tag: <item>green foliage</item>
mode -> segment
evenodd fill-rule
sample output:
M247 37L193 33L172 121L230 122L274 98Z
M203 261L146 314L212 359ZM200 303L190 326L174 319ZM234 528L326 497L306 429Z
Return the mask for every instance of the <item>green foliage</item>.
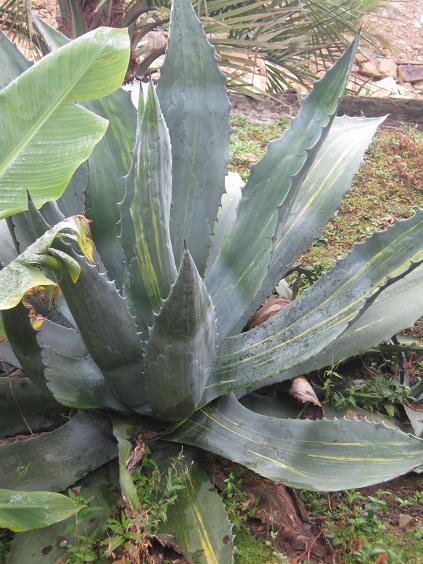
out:
M362 15L377 8L381 0L355 0L347 4L342 0L325 0L317 3L312 0L295 0L273 1L264 6L261 2L222 0L194 0L193 5L212 43L216 48L219 64L226 74L229 87L234 90L254 94L263 90L257 83L257 78L264 82L269 91L276 92L283 90L294 83L309 84L315 76L312 69L326 69L340 55L347 44L346 37L357 29ZM97 0L88 4L80 0L69 2L61 1L61 28L68 37L76 37L101 25L109 25L113 27L129 27L131 38L131 63L127 78L148 76L149 68L164 52L164 45L145 41L145 34L154 29L167 30L169 21L170 0L155 0L149 3L142 0L132 0L121 5L115 0ZM0 19L3 29L7 29L35 48L45 49L45 41L34 30L27 12L31 4L31 0L6 0L0 8Z
M76 492L69 490L69 496L78 503L85 506L76 517L74 521L67 526L67 533L71 535L72 540L66 545L66 552L63 559L66 564L76 564L80 562L94 562L109 557L117 558L135 553L137 549L143 553L148 547L149 538L160 533L163 526L167 521L170 507L175 504L179 493L185 488L185 483L189 470L181 453L172 459L166 469L161 470L151 455L150 450L146 448L142 460L133 473L133 478L141 510L137 512L129 512L124 510L116 511L108 518L101 535L92 536L80 533L80 525L83 520L89 519L95 508L95 498L85 499Z
M325 402L339 410L352 409L359 407L364 409L369 412L376 412L393 417L399 415L399 408L408 397L410 392L409 388L401 383L395 378L383 371L383 367L373 367L372 372L369 376L361 380L354 381L351 377L346 377L339 374L336 367L325 370L323 377L323 389Z
M405 507L419 507L421 493L418 489L406 498L399 497L392 491L378 490L372 495L366 495L356 490L343 493L333 494L326 496L313 492L301 492L301 497L312 518L317 520L322 527L326 536L335 552L335 557L343 562L352 563L378 562L377 558L384 558L389 563L412 563L421 551L421 543L418 529L405 531L399 528L393 529L392 523L396 519L388 515L396 506Z
M242 332L246 321L309 247L338 208L382 119L336 117L354 59L358 35L335 65L317 82L284 135L270 144L262 159L253 167L239 199L224 198L224 182L229 141L229 107L224 82L211 48L189 0L173 1L168 52L156 93L151 85L147 99L140 98L136 116L128 94L119 91L98 102L122 76L122 63L128 54L123 32L101 29L71 42L45 24L38 26L52 53L23 73L22 56L3 40L0 53L6 62L3 121L10 124L18 110L11 95L18 84L41 89L60 79L60 100L38 97L33 124L20 115L22 143L17 143L4 162L40 191L26 213L13 214L8 222L9 234L1 232L9 262L2 272L10 288L20 289L22 265L36 248L40 250L29 274L46 277L37 283L59 285L62 297L45 300L43 292L26 297L23 304L3 310L10 356L40 388L30 412L40 430L44 430L43 404L72 409L65 424L27 440L0 444L1 486L10 489L63 491L116 458L124 512L109 523L112 551L139 549L165 519L190 558L194 553L200 562L230 560L233 548L229 523L194 450L198 471L184 478L186 488L178 500L182 482L151 467L148 481L138 467L147 441L158 438L222 455L267 477L304 488L334 490L373 484L405 473L423 464L423 442L396 429L368 421L343 419L308 421L287 418L284 405L259 413L246 408L232 393L282 382L367 350L412 324L423 312L423 211L360 244L282 311L254 330ZM51 170L36 159L25 132L43 133L42 123L63 134L60 101L65 102L73 128L89 129L81 102L110 123L106 134L72 179L65 195L40 189L40 181ZM53 237L84 210L93 222L93 265L81 254L90 240L67 228L66 239ZM16 433L16 417L2 423L1 436L13 437ZM221 203L235 220L222 225L217 219ZM25 306L34 312L39 323L36 330L29 324ZM61 164L48 137L49 159ZM11 411L15 397L3 391L4 401ZM232 482L232 504L243 504ZM93 38L105 43L100 51L92 48ZM105 68L112 72L106 83L99 80ZM31 535L26 533L24 550L31 550ZM9 212L26 209L22 202L15 209L9 200ZM215 225L224 230L216 244ZM13 260L9 251L14 245L19 256ZM54 72L60 61L66 72ZM105 65L90 65L100 58ZM25 285L20 295L35 284Z

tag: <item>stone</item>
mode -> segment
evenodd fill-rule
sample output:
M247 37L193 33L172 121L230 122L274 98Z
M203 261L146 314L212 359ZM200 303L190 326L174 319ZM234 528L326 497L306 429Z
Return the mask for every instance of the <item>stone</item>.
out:
M398 75L401 81L414 83L418 82L423 81L423 64L408 64L404 65L398 65Z
M373 83L376 87L381 89L385 92L381 92L380 95L384 96L385 95L392 95L396 96L405 94L405 88L397 84L395 78L391 77L387 77Z
M360 63L360 70L361 74L374 78L379 78L396 77L397 73L397 65L394 59L388 58L369 58L369 60Z
M414 87L416 90L423 91L423 80L419 80L421 81L418 81L414 83Z
M402 529L411 529L416 528L418 524L418 520L414 517L410 515L404 514L400 514L398 522L399 527Z

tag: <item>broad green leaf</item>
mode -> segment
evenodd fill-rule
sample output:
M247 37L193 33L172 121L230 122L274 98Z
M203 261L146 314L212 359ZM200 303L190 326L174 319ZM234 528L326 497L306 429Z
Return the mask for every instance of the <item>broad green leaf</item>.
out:
M2 407L0 411L0 433L2 437L11 436L27 433L28 431L35 432L47 431L63 423L63 407L55 401L52 395L41 390L28 378L0 377L0 404Z
M128 502L132 510L136 512L139 512L141 508L140 500L138 496L137 489L133 481L131 474L126 465L132 450L133 446L130 440L136 432L136 428L125 420L114 417L112 418L113 432L118 444L119 460L119 482L123 498Z
M213 47L209 44L189 0L174 0L172 8L169 39L166 58L161 70L157 91L162 111L169 130L172 148L172 159L173 205L171 213L171 234L177 267L182 259L185 242L202 276L204 272L212 233L224 187L224 180L229 154L228 150L230 133L229 106L225 85L225 80L218 67Z
M108 122L75 104L85 102L107 95L118 87L123 79L129 55L129 40L125 30L99 28L74 41L39 61L7 86L0 93L0 122L6 141L1 147L0 160L1 218L27 209L27 190L38 207L48 200L57 199L63 192L76 168L87 159L93 148L104 134Z
M351 344L348 338L343 339L342 358L361 352L389 337L403 327L405 321L412 322L423 313L423 305L420 296L410 301L410 293L406 290L407 280L414 281L421 266L416 268L414 263L423 259L423 211L419 211L410 219L398 222L388 230L374 234L371 238L354 246L352 251L344 259L340 260L332 271L324 275L311 287L278 314L255 329L226 339L221 348L217 366L206 387L205 401L209 401L216 396L253 384L257 386L285 380L332 363L332 357L339 361L338 346L338 337L348 328L347 334L373 311L378 303L386 304L385 310L380 310L379 319L389 315L387 303L382 301L384 295L395 295L394 315L398 316L399 326L383 322L372 326L377 330L376 339L367 336L361 342L361 351ZM318 356L325 349L326 356ZM404 308L404 316L399 312Z
M111 425L107 418L96 414L80 411L68 422L56 430L13 443L4 443L0 445L0 487L5 489L62 491L99 467L117 456L117 450L112 434Z
M279 280L285 276L294 263L308 248L311 243L319 237L321 231L341 204L342 198L350 187L353 177L358 170L363 160L363 156L377 129L385 118L356 118L344 116L335 118L328 134L319 150L313 163L307 173L296 196L290 204L289 210L279 209L280 220L274 235L273 249L268 273L262 287L253 301L247 309L237 328L241 330L249 318L271 293Z
M206 279L206 283L215 305L218 324L218 332L221 339L230 333L263 284L270 262L273 244L273 237L278 221L278 206L289 209L295 200L304 178L327 135L335 115L348 78L358 42L358 36L341 58L322 79L316 82L312 91L302 104L299 112L289 128L281 138L269 144L268 149L264 156L252 169L246 185L243 189L241 201L238 207L236 223L230 235L225 242Z
M114 475L115 463L111 462L88 475L74 486L80 487L80 496L87 500L93 498L89 505L89 512L85 511L77 516L78 525L69 530L69 525L75 524L75 516L64 521L40 530L30 531L16 535L10 545L10 551L7 557L7 564L20 564L24 563L39 564L44 564L57 561L64 555L69 544L75 545L82 536L95 537L102 529L117 501L117 491L115 485Z
M50 492L28 492L0 489L0 527L8 529L14 532L19 532L42 528L57 522L65 520L79 511L84 507L67 496Z
M92 260L92 249L88 231L88 224L84 216L74 216L59 223L52 228L39 238L7 266L0 271L0 310L10 309L19 304L25 294L32 289L39 286L47 287L56 286L56 282L42 272L41 266L60 271L61 265L69 266L58 257L53 257L49 252L55 238L65 236L74 238L78 241L79 247L86 257ZM75 282L75 265L74 263L71 272Z
M203 282L200 277L189 251L185 251L177 279L159 314L155 317L153 325L149 332L149 338L146 351L146 378L149 401L153 414L165 420L177 420L188 416L195 410L201 399L205 383L213 365L216 348L216 324L213 305Z
M115 280L118 290L122 289L124 256L118 237L121 230L119 222L119 213L117 205L124 198L124 185L122 179L128 172L130 168L132 157L131 153L135 143L136 117L136 112L129 93L119 89L110 96L87 104L87 108L109 121L109 126L104 137L94 149L89 158L89 167L88 184L86 188L86 204L88 217L93 220L92 233L97 249L111 279ZM49 47L52 51L67 43L69 39L40 19L33 15L34 23Z
M278 418L259 415L244 407L230 394L201 409L166 438L174 442L180 442L199 447L244 465L270 479L280 481L292 487L329 491L361 487L389 480L412 470L423 463L423 441L380 423L345 419L316 421Z
M121 240L126 259L126 285L132 301L136 308L138 323L146 328L153 322L153 312L158 313L161 307L161 300L167 298L170 288L176 277L176 270L169 230L169 225L172 191L171 166L171 154L169 134L161 112L155 92L154 86L150 84L146 103L144 108L143 95L140 91L140 106L138 112L138 127L131 168L125 179L125 196L120 208L122 234Z
M61 326L46 319L39 330L37 339L42 351L41 355L44 368L44 374L48 388L58 402L68 407L87 409L110 409L122 412L129 411L126 407L118 401L111 390L110 386L98 367L89 354L84 342L78 330Z
M229 520L222 499L214 489L205 470L196 466L189 470L186 477L186 488L179 493L175 504L170 507L165 528L174 535L178 546L182 548L186 557L194 564L230 564L233 560L234 541L232 531L232 525Z

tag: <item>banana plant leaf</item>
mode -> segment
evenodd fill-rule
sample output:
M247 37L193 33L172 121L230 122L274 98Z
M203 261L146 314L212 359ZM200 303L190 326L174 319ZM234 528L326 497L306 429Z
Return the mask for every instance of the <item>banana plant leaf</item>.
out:
M0 113L2 117L1 129L7 133L0 154L0 186L2 195L0 216L5 217L27 209L27 189L38 206L62 194L75 170L89 155L106 130L107 122L75 104L107 95L118 87L123 79L129 55L129 42L127 34L124 30L97 29L38 62L3 89L0 93Z
M128 172L131 164L132 152L135 142L135 135L136 113L128 92L121 89L102 99L92 101L85 104L88 109L109 121L109 126L102 140L96 146L88 159L88 183L85 190L87 215L92 221L92 234L98 251L111 279L115 281L118 289L122 289L124 256L118 238L120 234L119 215L117 205L124 198L124 185L122 179ZM33 14L34 23L50 50L53 51L69 43L69 39Z
M60 272L62 265L69 273L74 284L79 276L79 265L69 256L64 254L55 256L51 254L51 246L56 238L65 236L73 238L78 241L79 247L86 257L92 261L92 246L88 231L88 224L83 216L74 216L59 223L49 230L8 265L0 271L0 310L5 310L13 308L18 305L27 292L38 286L48 287L57 286L56 282L42 272L41 267L45 267Z
M42 528L57 522L64 520L80 511L83 507L67 496L50 492L24 492L13 490L8 490L0 489L0 527L8 529L14 532L21 532L33 529Z
M278 418L256 414L242 406L231 394L202 408L165 439L184 443L204 449L237 462L272 480L279 480L292 487L324 491L331 491L361 487L374 483L382 482L410 471L423 463L423 441L380 423L345 419L316 421Z

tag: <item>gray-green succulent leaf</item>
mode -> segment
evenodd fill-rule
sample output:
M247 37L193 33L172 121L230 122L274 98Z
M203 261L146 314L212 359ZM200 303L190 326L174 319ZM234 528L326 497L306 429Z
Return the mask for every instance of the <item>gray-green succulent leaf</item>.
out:
M368 350L410 325L423 314L423 210L354 246L350 253L275 316L254 329L242 332L249 318L322 231L339 206L382 119L336 117L357 48L358 36L326 76L317 82L284 136L272 142L251 173L245 186L234 195L224 193L230 131L228 98L216 58L189 0L173 0L168 47L157 90L152 83L134 108L130 93L119 88L130 52L125 31L101 28L71 41L36 17L35 23L51 53L32 66L4 35L0 35L0 120L8 140L0 152L0 215L8 220L0 225L0 306L7 345L4 356L24 369L25 378L0 377L0 436L41 432L18 442L0 442L0 491L62 491L78 481L103 480L103 466L113 461L124 499L137 512L137 491L127 465L134 433L153 429L168 441L195 446L247 466L259 474L301 488L333 490L363 486L387 480L423 465L423 441L381 421L337 419L314 421L293 419L288 404L243 397L244 406L235 396L310 372ZM222 505L201 470L195 470L171 517L173 531L189 555L201 562L231 562L234 544ZM25 533L13 543L10 563L26 560L35 536ZM40 288L60 288L60 295L42 304L33 296ZM63 534L63 526L44 519L45 536ZM29 309L44 321L32 326L28 317ZM227 547L213 531L229 535ZM176 523L182 514L186 519L186 529ZM16 409L16 400L25 412L25 421ZM60 510L63 499L49 499ZM196 528L201 517L205 528Z

